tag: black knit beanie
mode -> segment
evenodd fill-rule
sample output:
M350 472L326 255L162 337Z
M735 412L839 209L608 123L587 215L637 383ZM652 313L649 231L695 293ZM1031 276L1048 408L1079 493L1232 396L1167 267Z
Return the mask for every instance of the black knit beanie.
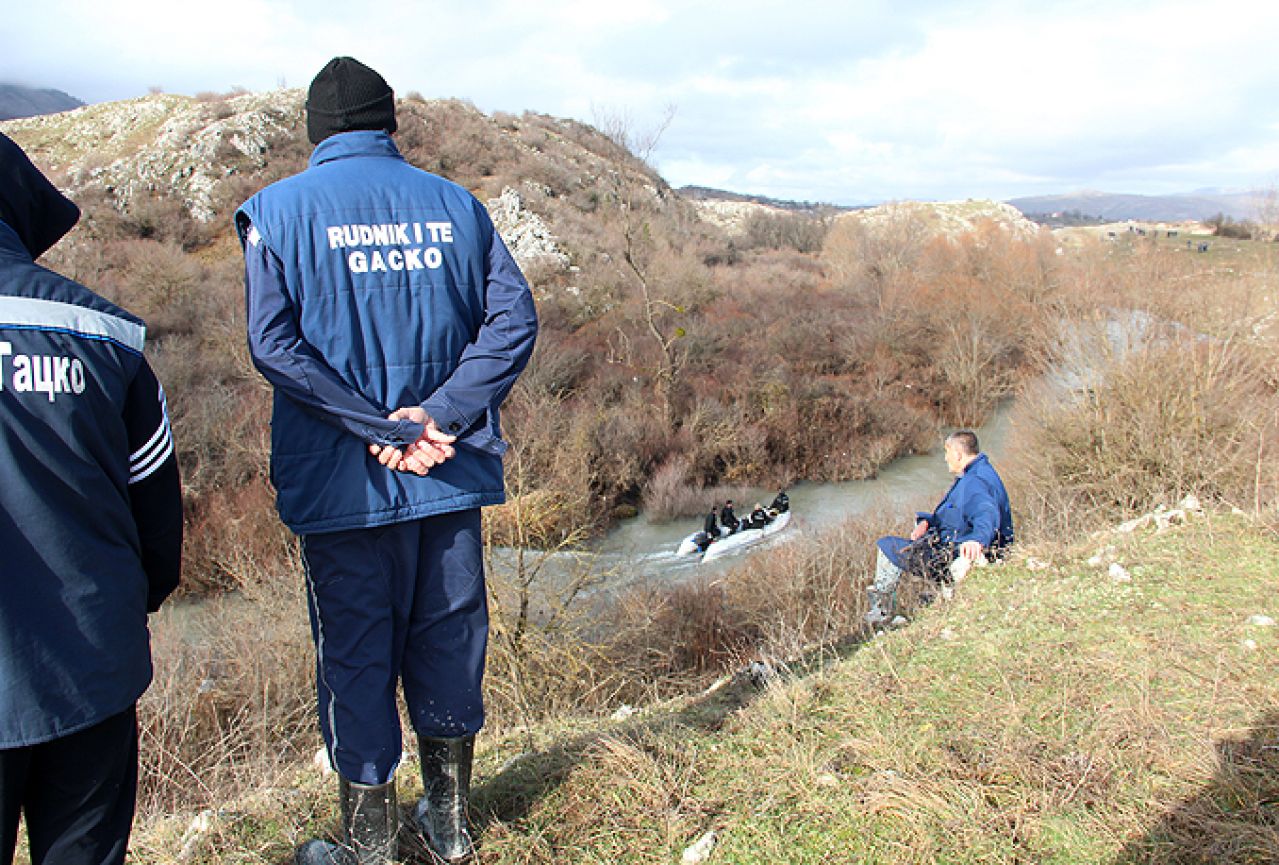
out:
M393 134L397 128L393 91L381 75L353 58L347 57L335 57L317 74L310 86L306 105L308 138L315 145L334 134L355 130L384 130Z

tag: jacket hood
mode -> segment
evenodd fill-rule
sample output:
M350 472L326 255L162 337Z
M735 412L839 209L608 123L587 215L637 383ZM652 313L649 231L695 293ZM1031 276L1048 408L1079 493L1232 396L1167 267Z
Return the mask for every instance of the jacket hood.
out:
M80 214L79 208L62 194L34 165L18 145L0 132L0 219L15 232L34 260L38 258L68 232L78 221Z

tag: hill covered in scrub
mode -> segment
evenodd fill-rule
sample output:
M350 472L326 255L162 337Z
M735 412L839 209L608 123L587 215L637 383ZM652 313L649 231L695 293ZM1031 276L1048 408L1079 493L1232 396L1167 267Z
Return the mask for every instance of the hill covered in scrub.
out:
M655 515L680 515L720 487L866 477L893 457L926 448L944 422L978 422L1011 383L1033 369L1028 332L1001 332L963 371L937 351L951 325L932 304L884 305L886 285L904 298L949 289L952 259L977 254L996 268L1023 258L1001 287L1012 310L1041 295L1053 263L1024 236L977 248L960 236L934 242L938 233L912 216L892 223L912 227L891 250L893 262L918 261L917 269L894 271L838 232L830 213L776 211L737 234L715 225L622 144L581 123L533 113L486 115L463 101L401 99L396 142L410 162L460 183L484 201L534 287L543 327L534 360L504 409L510 493L530 507L498 509L490 517L493 536L536 546L584 538L640 507ZM271 511L264 450L267 396L244 351L240 252L231 232L232 210L256 189L303 168L311 149L305 139L300 90L187 97L162 94L5 123L3 128L69 191L86 212L81 228L49 256L50 263L142 315L150 325L150 349L169 394L192 520L189 586L233 587L291 566ZM960 378L987 369L996 384L976 391Z

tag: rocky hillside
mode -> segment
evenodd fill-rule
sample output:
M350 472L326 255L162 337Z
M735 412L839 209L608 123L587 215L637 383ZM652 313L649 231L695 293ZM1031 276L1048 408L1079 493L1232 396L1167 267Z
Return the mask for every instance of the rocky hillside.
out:
M566 273L588 250L563 237L589 238L594 233L589 216L605 194L642 189L649 203L680 221L695 213L708 231L743 236L752 217L827 216L841 209L828 206L775 200L692 187L674 192L649 168L590 126L538 114L488 116L460 100L401 100L399 142L406 151L425 146L436 154L423 165L469 187L488 203L497 225L519 261ZM304 139L303 92L297 89L197 97L158 93L127 101L97 104L55 114L11 120L0 126L76 197L102 194L124 213L146 198L176 199L197 222L213 222L256 188L252 179L286 174L282 167L299 168L309 149ZM1004 225L1017 237L1032 237L1036 228L1012 206L983 201L939 203L904 202L848 212L841 217L874 225L908 216L946 234L968 231L981 219Z
M127 101L97 104L60 114L7 121L0 128L17 141L76 198L103 195L123 213L147 199L177 200L196 221L207 222L226 217L229 209L263 183L300 168L309 150L304 138L303 92L297 89L196 98L159 93ZM488 116L461 101L409 99L400 102L399 144L404 151L431 150L432 158L412 160L465 185L489 203L495 221L520 262L544 261L557 269L568 269L573 254L556 241L556 223L577 223L611 185L639 185L658 206L683 204L655 174L598 132L582 124L535 114Z
M17 84L0 84L0 120L28 117L72 110L85 104L61 90L34 88Z
M204 222L214 217L213 193L220 182L240 172L265 166L271 140L297 128L303 121L300 91L275 91L262 94L247 94L216 101L202 101L179 95L157 94L121 102L103 103L60 114L23 119L6 124L4 131L20 143L37 162L57 175L73 196L95 187L109 193L117 205L126 211L143 193L171 196L183 202L195 218Z
M790 216L799 216L819 218L850 209L827 204L818 204L774 199L764 196L746 195L700 186L683 186L678 191L681 196L692 202L701 218L727 232L730 236L739 237L748 234L752 220L765 219L775 220Z
M965 201L947 202L922 202L908 201L891 203L842 215L839 220L853 222L871 231L884 231L904 223L912 223L927 231L952 237L973 232L982 224L996 224L1012 237L1022 240L1030 240L1038 234L1040 228L1011 205L994 201L969 199Z

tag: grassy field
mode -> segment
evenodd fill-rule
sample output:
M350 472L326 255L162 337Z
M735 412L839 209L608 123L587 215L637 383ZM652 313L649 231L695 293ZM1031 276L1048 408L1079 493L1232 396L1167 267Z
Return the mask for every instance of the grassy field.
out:
M1111 532L1057 551L975 572L953 601L924 609L908 627L867 640L855 634L838 651L796 662L770 685L739 676L704 694L645 709L625 720L599 719L481 739L474 803L483 863L678 863L684 850L713 831L712 863L1258 863L1279 861L1279 691L1274 662L1279 642L1279 546L1273 533L1240 516L1206 515L1166 531ZM185 832L187 820L148 827L133 845L138 862L174 861L186 843L188 862L283 862L306 833L333 826L332 780L303 769L298 777L211 817L205 832ZM407 763L399 777L405 803L420 787ZM405 861L425 861L406 838ZM1112 561L1123 567L1128 580L1111 576Z

